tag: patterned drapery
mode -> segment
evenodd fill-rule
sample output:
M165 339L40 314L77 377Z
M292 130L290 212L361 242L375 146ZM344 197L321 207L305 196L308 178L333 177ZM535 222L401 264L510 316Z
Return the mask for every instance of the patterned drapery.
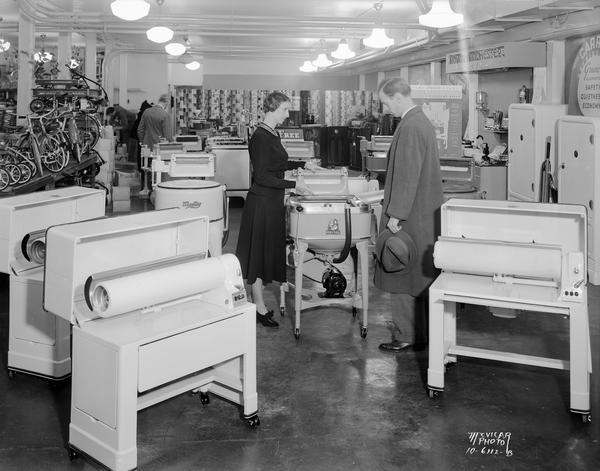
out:
M273 90L255 90L204 89L200 87L177 87L176 92L177 114L177 124L179 128L188 126L191 119L221 119L223 124L231 124L257 122L262 118L263 112L262 105L265 98ZM371 115L377 116L379 104L374 93L370 91L359 90L353 91L327 90L323 93L318 90L310 90L309 94L308 113L314 116L316 121L323 119L325 124L329 126L338 126L346 124L348 120L352 119L358 106L364 107L367 117ZM280 91L288 96L293 103L299 103L300 97L300 90L285 89Z

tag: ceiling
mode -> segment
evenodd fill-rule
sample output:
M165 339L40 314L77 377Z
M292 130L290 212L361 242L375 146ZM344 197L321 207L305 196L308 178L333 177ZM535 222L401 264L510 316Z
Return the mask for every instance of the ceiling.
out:
M4 19L0 22L0 34L13 42L17 41L19 9L35 21L37 34L46 33L46 47L50 46L60 31L71 31L77 33L97 32L100 44L111 48L144 52L164 52L162 46L147 41L144 30L160 24L168 26L176 31L176 40L188 39L189 53L208 58L243 58L255 60L299 60L315 59L323 47L327 53L335 49L340 39L345 38L358 56L341 65L350 65L357 61L383 56L402 50L423 48L452 43L462 38L472 38L480 35L507 31L518 26L546 21L561 24L567 21L570 14L600 8L600 1L542 0L450 0L454 10L465 15L465 22L461 27L438 30L421 28L417 17L430 9L431 0L382 0L381 20L387 34L396 40L396 44L385 50L373 50L362 46L360 39L368 36L378 17L372 0L147 0L151 5L150 15L133 23L113 17L110 8L110 0L0 0L0 10Z

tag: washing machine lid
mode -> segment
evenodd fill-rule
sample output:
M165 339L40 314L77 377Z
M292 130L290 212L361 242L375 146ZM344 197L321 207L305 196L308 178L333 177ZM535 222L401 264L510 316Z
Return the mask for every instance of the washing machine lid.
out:
M205 180L189 179L181 179L177 180L171 180L159 183L157 186L160 188L171 189L183 189L187 190L192 189L201 189L216 188L222 186L222 184L218 182Z

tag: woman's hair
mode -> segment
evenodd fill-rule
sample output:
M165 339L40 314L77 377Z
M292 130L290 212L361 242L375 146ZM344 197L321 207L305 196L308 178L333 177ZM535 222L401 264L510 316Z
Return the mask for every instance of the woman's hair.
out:
M280 92L271 92L265 99L263 104L263 108L264 112L273 112L277 110L282 103L286 102L290 102L290 99L284 94Z
M411 90L410 86L404 79L397 77L393 78L387 79L380 83L378 87L378 93L382 92L385 95L389 97L393 97L397 92L404 96L410 96Z

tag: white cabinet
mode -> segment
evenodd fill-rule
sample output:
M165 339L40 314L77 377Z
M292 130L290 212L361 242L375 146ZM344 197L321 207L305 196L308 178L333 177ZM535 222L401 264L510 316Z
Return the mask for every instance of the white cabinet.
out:
M600 166L600 146L598 142L600 138L600 118L580 116L566 116L558 120L558 197L560 203L580 204L586 207L588 218L588 271L590 284L600 285L600 218L594 215L598 210L597 206L600 202L600 185L598 173Z
M567 105L511 104L509 108L508 165L508 199L515 201L540 201L541 168L547 154L549 154L553 174L556 174L556 123L559 118L567 114Z

